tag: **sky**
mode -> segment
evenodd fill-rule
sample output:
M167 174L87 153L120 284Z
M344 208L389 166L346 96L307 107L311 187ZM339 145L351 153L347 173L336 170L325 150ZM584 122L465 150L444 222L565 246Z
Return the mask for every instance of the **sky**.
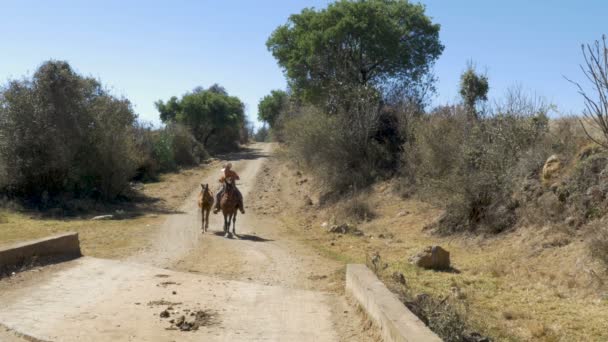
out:
M198 86L207 87L217 82L246 104L246 113L251 121L256 122L258 101L273 89L284 89L286 84L283 74L265 45L267 38L277 26L285 23L290 15L306 7L324 8L330 0L264 0L84 1L56 0L52 1L0 0L0 84L32 74L41 63L50 59L67 60L78 73L97 78L116 95L128 98L141 119L159 125L160 121L154 105L155 101L181 95ZM438 81L434 105L457 102L459 77L470 59L490 78L490 98L498 99L511 87L518 85L556 105L560 114L579 113L583 107L583 102L573 85L565 80L564 76L577 80L584 80L578 65L583 61L580 44L593 42L608 32L604 17L608 11L608 0L569 1L529 0L490 1L486 0L421 0L433 22L441 24L440 38L446 49L433 68Z

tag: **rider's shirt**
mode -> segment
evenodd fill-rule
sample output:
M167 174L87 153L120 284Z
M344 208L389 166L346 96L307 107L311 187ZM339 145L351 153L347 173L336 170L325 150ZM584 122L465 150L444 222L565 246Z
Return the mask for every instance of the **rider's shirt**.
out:
M233 171L228 169L224 169L223 175L221 177L219 181L222 183L224 182L226 178L230 177L234 179L232 180L240 180L240 178L237 173Z

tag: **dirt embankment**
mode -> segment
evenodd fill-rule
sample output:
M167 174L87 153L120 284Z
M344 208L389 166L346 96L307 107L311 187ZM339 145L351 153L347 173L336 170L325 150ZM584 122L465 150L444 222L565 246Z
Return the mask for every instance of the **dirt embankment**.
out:
M365 262L374 255L379 255L388 282L394 272L403 273L408 291L417 294L424 293L439 298L450 298L466 315L473 328L498 340L547 341L608 341L608 299L602 276L590 271L588 265L593 262L582 240L575 238L564 239L563 234L548 227L530 227L492 237L467 236L441 237L433 235L423 228L441 216L441 210L415 199L404 199L395 194L391 183L379 183L368 193L362 195L372 211L371 218L344 222L343 203L319 205L317 193L311 186L312 180L279 160L272 160L267 165L264 178L259 180L263 190L252 197L257 197L254 205L260 214L280 219L289 233L324 256L343 264L350 262ZM440 272L420 269L408 263L408 258L426 246L439 244L451 252L453 272ZM327 233L328 227L347 223L363 234L345 234Z

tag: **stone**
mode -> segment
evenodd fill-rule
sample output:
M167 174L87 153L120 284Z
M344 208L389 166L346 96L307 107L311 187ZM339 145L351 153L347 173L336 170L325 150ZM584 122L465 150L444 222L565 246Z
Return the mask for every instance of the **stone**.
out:
M409 258L410 263L422 268L429 269L442 270L446 270L450 268L450 253L441 247L439 246L428 246L423 250L415 255Z
M546 161L543 167L542 172L542 179L547 182L555 178L561 169L561 162L558 156L556 155L551 155Z
M565 220L565 224L571 227L575 227L577 224L577 219L572 216L568 216Z
M404 274L400 272L394 272L392 275L393 280L398 283L404 285L406 285L406 280Z
M91 220L110 220L114 218L114 215L100 215L92 218Z
M311 198L307 196L305 196L304 199L306 205L311 206L314 204Z
M329 233L344 234L348 234L356 236L364 236L364 233L360 230L348 224L344 223L345 224L331 226L328 230Z

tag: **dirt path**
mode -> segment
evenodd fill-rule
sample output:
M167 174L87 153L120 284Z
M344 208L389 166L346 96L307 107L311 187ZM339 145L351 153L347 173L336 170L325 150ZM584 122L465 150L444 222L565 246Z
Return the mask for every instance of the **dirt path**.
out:
M223 221L220 215L213 215L209 234L201 235L196 199L197 190L187 199L179 214L171 215L155 236L151 245L123 262L86 257L57 267L52 267L11 287L4 286L0 294L0 323L36 339L53 341L118 340L164 341L171 340L249 341L256 340L325 341L367 341L372 339L370 331L362 328L365 323L340 293L343 266L320 256L312 249L294 240L279 220L268 215L260 215L253 201L263 189L254 186L271 152L272 145L260 144L243 153L229 156L241 178L239 187L248 201L247 214L237 217L237 239L227 239L218 235ZM174 328L169 321L196 311L212 313L214 319L193 332L185 333ZM217 184L218 171L203 181L213 185ZM160 318L159 314L166 309L170 317Z

